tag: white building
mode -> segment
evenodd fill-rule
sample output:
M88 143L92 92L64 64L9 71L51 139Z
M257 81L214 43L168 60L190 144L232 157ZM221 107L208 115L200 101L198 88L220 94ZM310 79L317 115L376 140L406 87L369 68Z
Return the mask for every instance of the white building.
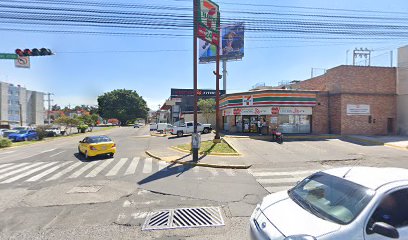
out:
M44 93L35 91L31 91L19 85L16 86L10 83L0 82L0 120L2 124L7 125L15 125L20 124L20 117L22 117L22 125L39 125L44 124L45 109L44 106Z

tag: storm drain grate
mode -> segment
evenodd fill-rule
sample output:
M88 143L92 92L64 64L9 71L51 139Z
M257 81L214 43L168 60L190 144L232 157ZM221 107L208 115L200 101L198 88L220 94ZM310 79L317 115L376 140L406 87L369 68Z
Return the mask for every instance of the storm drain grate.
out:
M224 226L224 221L219 207L197 207L195 208L181 208L151 212L148 215L143 226L142 230L161 230L168 229L184 228L207 227Z

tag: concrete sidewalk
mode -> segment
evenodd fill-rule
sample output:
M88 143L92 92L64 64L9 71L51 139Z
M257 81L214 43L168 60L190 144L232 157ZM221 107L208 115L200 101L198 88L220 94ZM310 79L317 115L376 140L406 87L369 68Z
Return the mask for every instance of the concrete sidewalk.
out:
M396 148L408 150L408 136L375 136L355 135L350 135L345 137L354 140L364 142L371 144L378 145L382 145Z

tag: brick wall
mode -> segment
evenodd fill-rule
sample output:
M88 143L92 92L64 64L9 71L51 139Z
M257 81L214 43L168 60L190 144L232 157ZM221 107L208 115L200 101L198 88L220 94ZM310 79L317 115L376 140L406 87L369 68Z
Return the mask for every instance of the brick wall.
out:
M317 95L317 105L313 108L312 123L312 133L317 134L323 134L328 133L329 129L328 122L328 94L327 92L323 92L318 94Z
M329 95L326 98L326 104L322 104L315 107L313 111L312 127L314 133L355 134L387 134L387 122L388 118L394 118L394 131L395 133L396 111L396 68L386 67L371 67L342 65L328 70L326 74L297 83L291 86L296 89L327 91ZM371 108L372 117L377 122L368 124L368 116L347 116L346 112L347 104L368 104ZM319 95L318 101L325 102L325 96ZM330 118L323 116L329 112Z
M392 118L394 123L393 129L395 134L396 110L396 96L358 95L342 94L341 98L342 104L342 117L341 119L342 123L341 134L360 134L379 135L383 135L388 134L387 128L387 124L388 118ZM347 104L366 104L370 105L370 109L371 113L372 121L370 124L368 120L369 116L347 116Z

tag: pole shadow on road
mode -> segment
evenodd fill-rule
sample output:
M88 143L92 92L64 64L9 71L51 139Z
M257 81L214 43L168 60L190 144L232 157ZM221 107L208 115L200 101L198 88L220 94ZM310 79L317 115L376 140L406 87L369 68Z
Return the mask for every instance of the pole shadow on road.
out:
M176 163L172 163L168 166L157 172L139 181L138 184L141 185L161 179L171 176L175 175L179 176L185 172L190 170L196 166L187 163L195 163L193 162L195 161L191 160L186 162L184 162L188 164L179 165Z

